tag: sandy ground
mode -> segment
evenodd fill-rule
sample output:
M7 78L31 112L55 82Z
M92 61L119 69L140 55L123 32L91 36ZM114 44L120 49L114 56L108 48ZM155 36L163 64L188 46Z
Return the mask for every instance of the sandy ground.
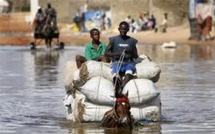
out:
M31 24L26 22L25 20L25 16L29 15L29 13L12 13L14 14L6 15L0 15L0 44L3 45L29 45L31 41L32 43L34 40L32 32L32 26ZM132 34L134 33L129 33L130 36L134 37L138 40L140 44L161 44L165 42L175 41L178 44L189 44L193 45L200 44L208 44L212 45L215 44L215 41L192 41L188 40L189 34L189 30L188 26L184 25L182 26L168 28L167 33L163 33L159 32L155 33L154 31L146 31ZM61 29L60 36L60 41L65 42L66 45L82 45L89 41L90 40L89 35L89 33L85 33L73 32L69 29L65 29L66 25L64 24L59 24ZM118 34L117 30L113 30L106 32L102 32L101 39L103 41L107 43L108 43L108 38L111 36L116 35ZM37 44L41 44L45 43L41 42Z

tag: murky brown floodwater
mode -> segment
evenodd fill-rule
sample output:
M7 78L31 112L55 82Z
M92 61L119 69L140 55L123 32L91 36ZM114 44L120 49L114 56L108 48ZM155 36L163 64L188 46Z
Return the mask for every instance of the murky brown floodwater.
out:
M63 67L67 60L74 59L75 55L83 51L83 47L68 47L64 50L60 51L52 51L40 50L32 52L26 47L11 47L0 47L0 121L0 133L4 134L8 133L27 134L74 134L110 134L117 133L124 134L129 133L128 130L117 130L100 128L97 123L74 124L65 120L64 111L62 100L64 96L63 73ZM175 49L163 49L159 46L147 45L141 45L138 50L140 53L144 53L152 58L156 62L160 64L162 71L160 80L157 85L161 92L162 107L163 121L159 123L151 123L140 126L134 128L133 133L148 134L174 134L178 133L185 134L203 134L215 132L215 77L215 47L211 46L193 46L183 45L179 46Z

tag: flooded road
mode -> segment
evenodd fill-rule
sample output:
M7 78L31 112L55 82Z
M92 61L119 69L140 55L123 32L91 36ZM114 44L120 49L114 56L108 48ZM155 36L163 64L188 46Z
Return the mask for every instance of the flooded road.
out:
M128 130L116 130L99 128L97 123L73 124L65 119L64 110L62 99L65 94L63 82L63 69L66 61L74 59L75 55L83 53L83 47L67 47L61 51L48 51L43 49L35 51L31 51L26 47L0 47L0 105L0 133L5 134L9 133L26 134L28 133L33 134L74 134L84 134L93 133L99 134L128 133ZM133 134L174 134L178 133L185 134L198 134L215 133L215 127L215 46L193 46L183 45L179 46L175 49L165 49L159 46L149 45L140 45L138 48L139 53L143 53L149 56L154 61L160 65L162 69L161 77L157 85L161 93L162 109L163 121L159 123L152 123L142 126L134 127Z

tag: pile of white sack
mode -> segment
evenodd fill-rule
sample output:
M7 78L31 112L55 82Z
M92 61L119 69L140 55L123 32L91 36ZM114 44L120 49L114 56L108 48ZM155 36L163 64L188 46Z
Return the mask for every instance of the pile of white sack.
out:
M107 63L92 61L87 61L86 65L88 69L89 75L89 79L81 88L80 86L80 91L76 92L74 99L71 95L66 95L64 99L64 105L66 109L67 119L77 122L102 121L101 120L105 112L112 109L115 100L114 93L114 87L112 83L111 64ZM128 82L125 86L123 90L123 94L128 93L128 98L131 105L131 113L136 120L159 121L161 116L161 109L160 94L155 85L153 81L156 77L156 81L158 81L161 70L159 66L155 62L150 61L145 55L141 63L136 64L137 72L138 79L133 79ZM75 66L70 60L66 65L65 70L65 77L64 79L65 83L65 87L71 84L72 80L79 80L79 70L74 70Z

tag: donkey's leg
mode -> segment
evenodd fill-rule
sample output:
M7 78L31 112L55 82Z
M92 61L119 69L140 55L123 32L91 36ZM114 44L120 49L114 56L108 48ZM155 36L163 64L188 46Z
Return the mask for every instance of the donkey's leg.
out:
M49 42L47 38L45 38L45 44L47 48L49 48L49 44L48 46Z
M48 38L45 39L45 43L47 47L47 48L51 48L51 45L52 39Z
M49 47L50 48L51 48L52 40L52 38L49 38L49 45L48 43Z

